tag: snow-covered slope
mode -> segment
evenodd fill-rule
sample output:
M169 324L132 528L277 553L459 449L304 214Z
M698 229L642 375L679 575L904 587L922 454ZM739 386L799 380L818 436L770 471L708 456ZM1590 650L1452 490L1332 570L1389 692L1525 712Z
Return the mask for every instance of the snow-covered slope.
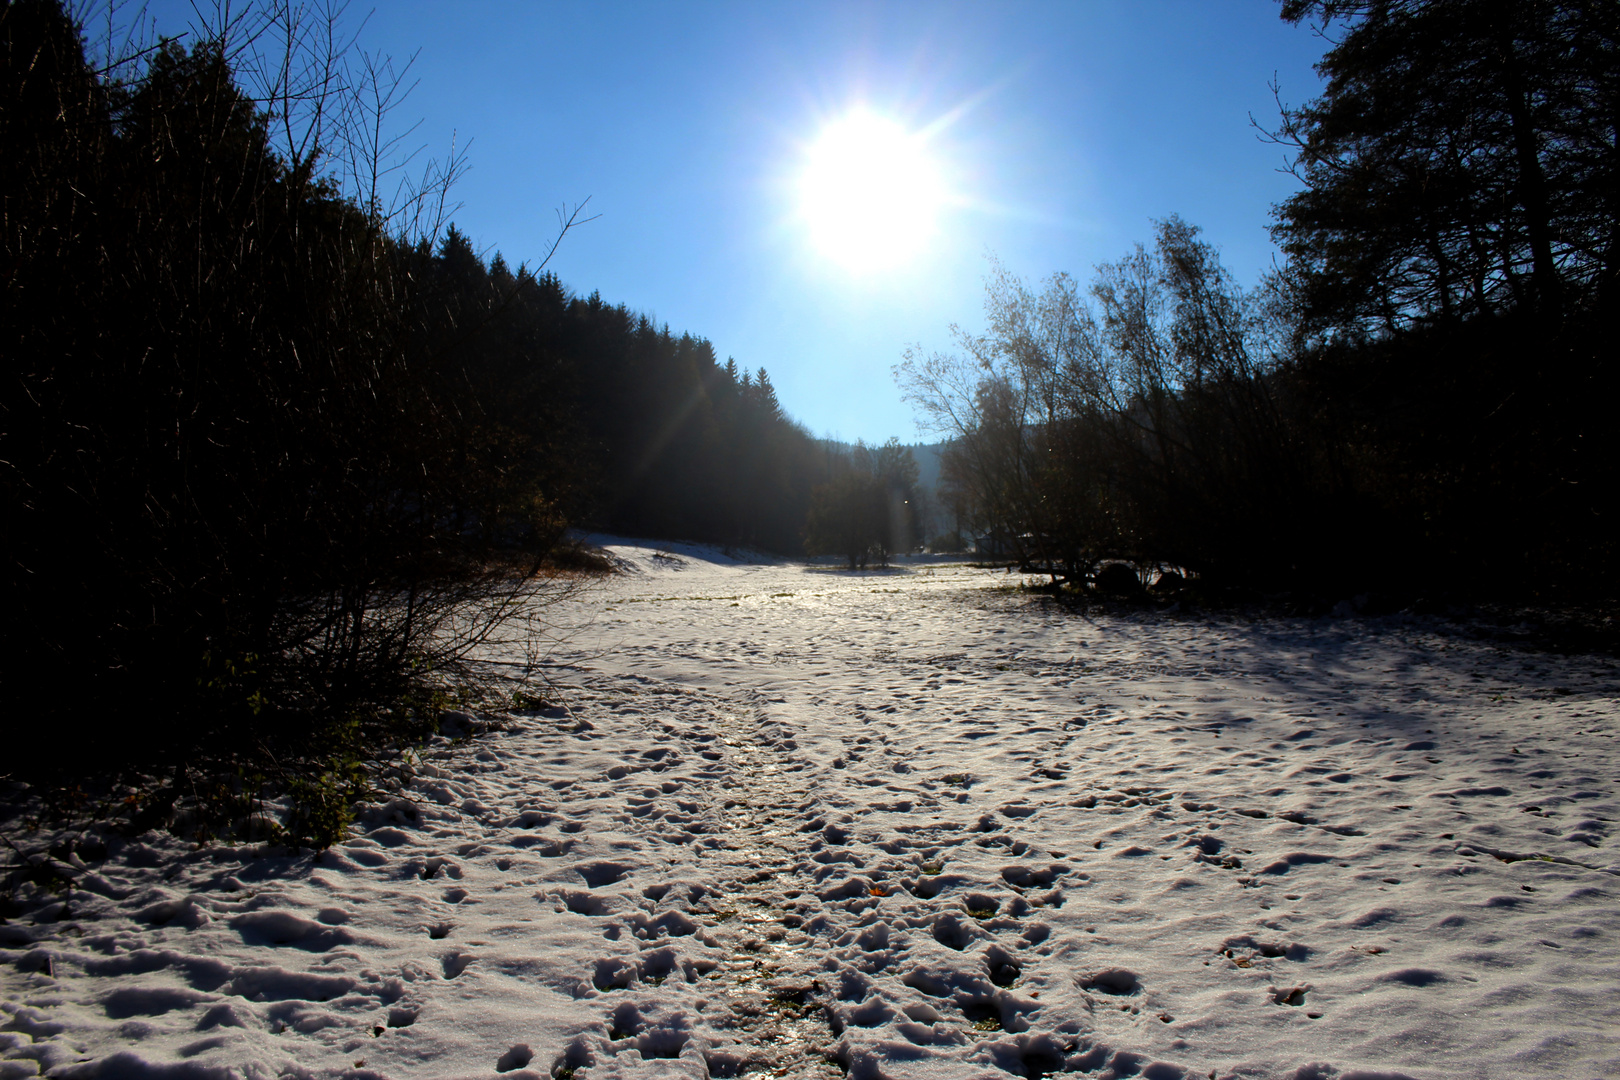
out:
M0 930L0 1076L408 1076L615 1076L1098 1077L1599 1077L1620 1075L1620 866L1610 838L1618 805L1614 662L1512 649L1422 620L1271 620L1150 614L1082 615L1004 591L1016 578L942 562L860 574L622 542L612 550L628 569L554 618L577 628L552 654L559 706L437 752L407 799L368 808L351 842L311 859L145 836L86 868L66 900L38 893L26 915Z

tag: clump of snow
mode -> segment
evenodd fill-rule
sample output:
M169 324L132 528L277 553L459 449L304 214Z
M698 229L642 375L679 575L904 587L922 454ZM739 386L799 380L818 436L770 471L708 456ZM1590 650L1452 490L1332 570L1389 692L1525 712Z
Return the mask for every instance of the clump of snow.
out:
M553 652L556 707L519 713L493 731L467 725L438 740L406 794L364 809L351 840L313 858L225 846L196 849L168 835L113 840L61 895L24 885L21 916L0 927L0 1076L463 1076L984 1078L988 1076L1414 1078L1620 1075L1620 862L1610 844L1617 809L1615 663L1605 658L1548 656L1417 618L1295 620L1077 613L1005 591L1018 578L942 560L862 573L608 540L610 554L639 571L611 578L559 616L579 629Z

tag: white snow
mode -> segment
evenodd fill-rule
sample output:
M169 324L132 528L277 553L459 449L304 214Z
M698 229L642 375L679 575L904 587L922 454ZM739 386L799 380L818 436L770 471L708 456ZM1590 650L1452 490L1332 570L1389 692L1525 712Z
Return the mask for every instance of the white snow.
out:
M0 928L0 1078L311 1076L703 1077L748 1075L955 1078L1072 1074L1096 1077L1483 1078L1620 1076L1620 865L1610 837L1620 802L1614 660L1549 653L1427 618L1258 620L1231 614L1085 613L1009 591L1019 578L941 560L864 573L734 557L707 548L611 542L625 572L545 615L574 629L551 651L554 709L515 715L506 729L435 745L407 797L366 807L351 841L313 858L190 845L163 833L117 843L62 896L23 887L24 914ZM519 671L532 652L516 644L491 658Z

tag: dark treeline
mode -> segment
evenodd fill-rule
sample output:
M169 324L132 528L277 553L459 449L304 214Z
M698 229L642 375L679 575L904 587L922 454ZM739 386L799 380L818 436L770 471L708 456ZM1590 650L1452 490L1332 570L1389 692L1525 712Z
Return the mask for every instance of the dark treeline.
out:
M384 208L389 171L374 135L397 83L377 60L334 49L334 29L286 6L253 11L186 49L168 41L119 66L92 66L80 30L55 0L10 0L0 7L0 333L7 370L0 391L0 691L6 774L67 779L124 766L148 777L132 805L146 821L163 821L181 799L216 824L246 815L266 785L290 785L299 802L294 834L330 840L367 777L366 759L435 729L442 710L480 686L464 663L473 647L569 588L546 564L570 524L797 550L813 484L828 476L824 449L784 416L766 374L718 365L707 341L673 334L624 308L570 296L554 277L483 260L435 213L457 168L431 170ZM251 51L284 41L284 56Z
M860 442L851 447L828 448L829 480L813 488L806 531L805 548L813 555L832 554L844 558L849 570L865 569L872 561L886 566L891 555L917 549L925 544L924 526L927 516L917 463L911 451L893 438L881 446L872 448Z
M908 397L953 443L944 458L942 495L1011 555L1068 583L1095 585L1117 560L1134 564L1145 582L1167 566L1191 573L1206 586L1319 597L1585 599L1615 594L1616 464L1611 328L1620 263L1620 44L1620 7L1607 0L1507 3L1490 0L1287 0L1284 19L1327 23L1332 44L1320 67L1329 82L1321 99L1284 112L1271 137L1288 149L1302 190L1276 208L1273 230L1289 261L1256 290L1239 288L1195 229L1175 217L1159 223L1154 243L1099 269L1087 289L1061 274L1034 290L1002 271L991 279L988 333L962 339L957 355L911 355L897 371Z
M505 429L531 440L547 472L539 488L555 501L560 520L627 535L692 539L753 546L784 553L800 551L811 487L830 475L825 447L785 416L765 369L741 371L732 359L720 366L710 342L685 334L677 336L624 306L607 305L596 295L572 298L554 275L514 274L498 254L486 265L453 225L429 263L459 349L483 407Z

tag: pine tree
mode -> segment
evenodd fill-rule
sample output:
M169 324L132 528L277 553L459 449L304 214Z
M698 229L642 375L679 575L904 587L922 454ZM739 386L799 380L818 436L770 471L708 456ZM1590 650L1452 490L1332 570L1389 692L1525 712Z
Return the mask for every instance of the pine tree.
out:
M780 422L783 416L780 404L776 392L769 379L766 369L762 365L757 372L755 387L755 407L764 418L771 422Z

